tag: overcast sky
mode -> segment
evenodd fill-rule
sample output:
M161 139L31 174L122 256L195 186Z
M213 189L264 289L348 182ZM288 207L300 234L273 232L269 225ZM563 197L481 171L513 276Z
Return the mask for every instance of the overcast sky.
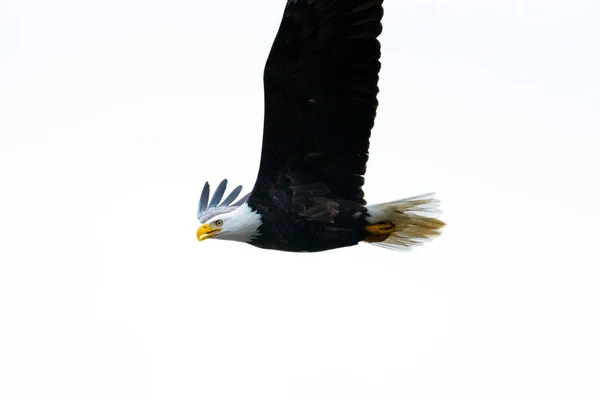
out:
M365 190L368 202L381 202L437 190L448 226L442 237L408 254L365 245L318 254L289 254L262 250L238 243L196 240L196 205L204 182L227 179L251 189L259 162L263 111L262 70L285 5L283 0L64 1L1 0L0 15L0 399L324 399L600 399L600 306L598 240L600 98L599 5L595 0L546 1L526 0L385 1L380 105L373 136Z

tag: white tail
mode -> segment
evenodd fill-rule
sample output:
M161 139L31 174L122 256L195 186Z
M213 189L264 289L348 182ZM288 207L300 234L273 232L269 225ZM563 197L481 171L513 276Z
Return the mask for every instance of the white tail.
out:
M439 208L440 201L435 198L435 193L431 193L403 199L386 203L371 205L367 206L368 214L367 221L372 224L390 221L395 225L395 230L385 241L370 242L370 244L394 250L408 251L413 247L421 245L439 235L445 223L436 218L442 214Z

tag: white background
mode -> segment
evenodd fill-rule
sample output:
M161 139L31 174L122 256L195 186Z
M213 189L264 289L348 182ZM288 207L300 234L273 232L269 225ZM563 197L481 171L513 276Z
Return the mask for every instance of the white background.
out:
M599 4L592 0L386 1L379 113L373 135L366 189L369 202L380 202L437 190L448 226L441 238L408 254L364 245L318 254L288 254L261 250L238 243L196 240L195 206L205 179L217 184L222 177L251 189L259 161L263 111L262 70L284 8L284 0L57 1L1 0L0 17L0 399L600 399L598 192L600 110Z

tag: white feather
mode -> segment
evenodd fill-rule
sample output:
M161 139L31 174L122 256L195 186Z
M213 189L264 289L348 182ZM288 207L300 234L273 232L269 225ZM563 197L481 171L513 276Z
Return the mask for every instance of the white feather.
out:
M210 224L218 220L222 220L221 231L216 235L212 237L215 239L230 240L248 243L260 235L258 229L262 224L262 218L257 212L252 210L245 202L244 204L234 210L234 211L216 216L206 223Z
M397 229L384 241L380 242L370 242L370 244L389 249L404 251L409 250L413 247L419 246L439 235L442 228L445 224L436 218L441 214L439 207L440 202L433 193L421 195L381 204L370 205L366 207L369 214L367 221L372 224L388 221L393 222Z

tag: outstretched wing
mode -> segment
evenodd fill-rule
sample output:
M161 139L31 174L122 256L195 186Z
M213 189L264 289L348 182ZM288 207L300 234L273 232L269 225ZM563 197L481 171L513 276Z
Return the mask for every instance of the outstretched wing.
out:
M228 181L225 178L217 187L209 204L210 186L208 182L206 182L203 188L199 202L197 212L197 217L200 223L204 223L216 216L225 213L233 211L247 200L248 195L244 196L233 204L231 204L238 196L242 190L242 185L238 186L222 201L223 196L227 188Z
M368 156L369 139L376 112L377 104L380 45L377 38L382 30L381 19L383 15L382 0L288 0L281 25L268 58L264 72L265 114L262 154L257 182L249 200L262 198L270 192L288 191L295 196L318 197L335 200L350 200L365 204L362 189Z

